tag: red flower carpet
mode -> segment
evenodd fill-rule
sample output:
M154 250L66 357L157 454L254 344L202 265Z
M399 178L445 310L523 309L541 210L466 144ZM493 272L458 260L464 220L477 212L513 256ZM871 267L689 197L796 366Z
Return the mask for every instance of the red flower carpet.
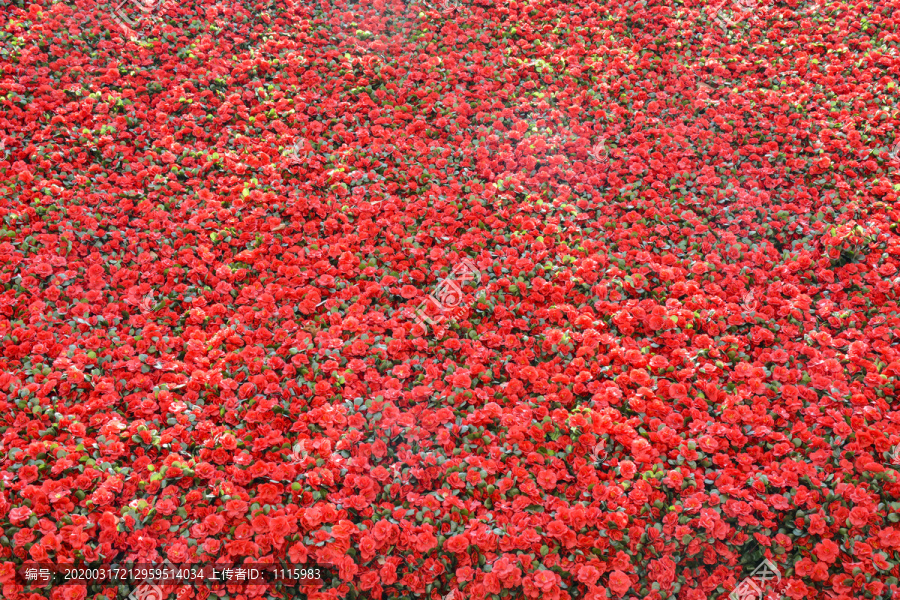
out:
M319 0L7 0L0 10L0 584L10 600L269 598L439 600L885 599L900 597L900 271L900 1L678 1Z

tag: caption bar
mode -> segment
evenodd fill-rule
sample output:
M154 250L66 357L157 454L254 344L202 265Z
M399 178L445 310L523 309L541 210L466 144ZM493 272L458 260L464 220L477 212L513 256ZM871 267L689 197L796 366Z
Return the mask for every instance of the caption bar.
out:
M322 579L328 575L327 569L319 565L287 565L246 563L238 564L191 564L185 565L161 564L111 564L87 566L65 565L41 563L25 563L17 570L23 584L36 587L68 585L148 583L160 586L169 585L211 586L220 585L283 585L287 586L304 585L314 586L322 583Z

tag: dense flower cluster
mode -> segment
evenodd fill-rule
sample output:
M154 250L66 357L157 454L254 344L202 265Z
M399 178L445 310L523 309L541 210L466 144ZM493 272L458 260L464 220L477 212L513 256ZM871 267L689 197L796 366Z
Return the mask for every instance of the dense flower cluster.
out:
M182 565L286 556L294 565L330 564L321 585L303 592L316 599L701 599L727 597L765 558L779 570L784 598L892 598L900 594L900 414L893 405L900 385L900 214L896 125L900 62L897 0L755 4L752 18L717 18L715 6L694 2L447 1L185 0L131 14L129 34L110 6L90 0L11 0L0 11L0 580L3 598L71 600L124 597L131 590L96 584L40 588L16 572L25 561L105 563L121 560ZM479 270L452 318L424 331L408 317L465 260ZM295 597L279 587L194 588L171 585L163 590L174 598Z

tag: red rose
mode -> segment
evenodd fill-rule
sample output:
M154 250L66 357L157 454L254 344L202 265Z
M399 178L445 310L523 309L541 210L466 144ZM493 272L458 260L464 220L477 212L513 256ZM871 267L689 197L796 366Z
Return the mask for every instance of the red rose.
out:
M615 570L610 573L609 580L609 586L618 596L622 597L631 587L631 580L623 571Z
M18 471L19 479L26 483L30 483L38 479L38 470L36 466L32 465L25 465Z
M185 563L189 555L188 546L183 542L177 542L170 546L166 553L167 557L176 564Z
M391 562L386 562L379 571L382 581L384 585L390 585L397 581L396 566Z
M344 556L338 563L338 574L341 580L347 582L351 581L358 570L358 567L355 563L352 558L348 556Z
M102 530L113 530L117 527L118 519L115 515L108 511L104 511L104 512L101 516L97 521L98 524Z
M839 554L839 546L834 542L828 539L824 539L815 546L814 551L816 555L819 559L828 563L833 563L836 561Z
M86 585L67 585L61 587L62 597L63 600L84 600L87 596Z
M416 550L422 553L426 553L435 547L438 539L429 531L425 531L416 536L415 545Z
M0 565L0 583L8 583L14 581L16 577L16 564L11 562L5 562Z
M444 547L449 551L456 554L464 553L470 546L468 539L464 536L460 535L456 535L451 537L445 542Z
M301 543L294 543L287 552L291 563L296 564L303 564L307 562L308 556L307 548Z
M569 529L563 522L558 520L554 520L549 523L546 528L548 534L556 538L560 538L564 537L568 532L569 534Z
M577 571L577 581L590 585L595 585L601 574L601 572L596 568L590 565L581 565Z
M29 550L29 553L32 559L36 562L42 563L45 562L49 562L49 556L45 547L43 544L33 544Z
M32 514L32 510L30 508L22 506L24 507L17 507L9 511L9 521L15 525L20 525L26 521Z
M42 261L35 266L35 272L38 276L43 277L47 277L53 273L53 269L51 265Z
M869 516L869 512L865 509L861 507L854 507L850 512L848 519L853 526L859 527L863 527L868 521Z
M557 481L557 476L555 472L551 470L542 469L538 474L537 480L539 485L546 490L551 490L555 488Z
M360 589L367 591L372 589L379 585L379 581L381 581L381 577L377 571L370 571L363 574L360 578Z
M332 527L332 535L337 539L349 539L357 530L356 526L351 522L347 520L341 520Z
M537 570L531 577L535 587L546 593L551 592L558 589L560 579L558 574L548 570Z
M372 536L366 535L361 538L358 545L362 558L366 561L370 560L377 553L378 545Z
M383 543L392 535L392 525L386 521L377 521L372 528L372 534L376 541Z
M632 480L636 472L636 468L633 462L628 460L624 460L619 463L619 471L623 478L627 480Z

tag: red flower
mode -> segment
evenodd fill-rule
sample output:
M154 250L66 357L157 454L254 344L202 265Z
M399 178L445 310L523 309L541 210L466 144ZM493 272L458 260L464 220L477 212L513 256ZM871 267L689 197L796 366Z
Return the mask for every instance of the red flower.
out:
M302 6L181 5L147 0L100 12L90 3L5 3L0 180L0 408L2 412L0 519L9 569L30 560L212 561L248 557L330 565L311 598L522 597L544 600L626 598L641 592L697 599L741 581L740 555L755 539L794 569L782 592L790 598L900 596L892 584L900 534L888 518L900 477L900 426L892 412L900 366L898 159L898 118L881 103L885 71L896 70L889 39L897 24L890 3L843 4L831 12L783 3L748 11L680 5L676 16L644 3L572 12L562 4L426 2L412 29L386 24L384 12L337 5L324 17ZM2 595L14 600L96 594L73 585L51 590L7 580ZM416 324L409 314L429 293L443 298L444 311L432 305ZM644 27L637 41L625 17Z
M288 556L291 562L295 564L303 564L307 562L308 553L306 547L301 543L296 543L291 545L288 551Z
M374 556L377 550L378 546L377 542L370 536L363 536L359 542L359 550L364 560L368 561Z
M551 470L546 469L538 471L537 482L543 489L548 490L555 488L557 481L557 476L555 472Z
M386 562L379 571L380 576L383 584L386 585L390 585L397 581L397 577L396 566L393 562Z
M6 584L11 582L15 580L16 576L17 568L15 563L10 562L6 562L0 563L0 583Z
M347 520L341 520L332 527L332 535L337 539L348 539L357 531L356 526L351 522Z
M631 580L626 574L619 570L615 570L610 573L609 580L609 587L620 597L624 596L627 591L631 588Z
M556 573L548 570L538 570L531 575L531 580L536 588L553 599L558 596L560 579Z
M819 560L829 563L833 563L836 561L839 554L839 546L833 541L826 539L816 544L814 551Z
M865 509L861 507L855 507L850 510L849 519L850 523L854 526L858 527L862 527L868 522L869 516L869 512Z
M624 460L619 463L619 471L624 479L629 480L633 479L633 478L636 473L636 468L633 462L628 460Z
M15 525L20 525L26 521L33 513L31 509L27 507L16 507L9 512L9 521Z
M465 552L469 547L469 543L465 536L456 535L449 537L444 546L447 550L455 554L460 554Z

